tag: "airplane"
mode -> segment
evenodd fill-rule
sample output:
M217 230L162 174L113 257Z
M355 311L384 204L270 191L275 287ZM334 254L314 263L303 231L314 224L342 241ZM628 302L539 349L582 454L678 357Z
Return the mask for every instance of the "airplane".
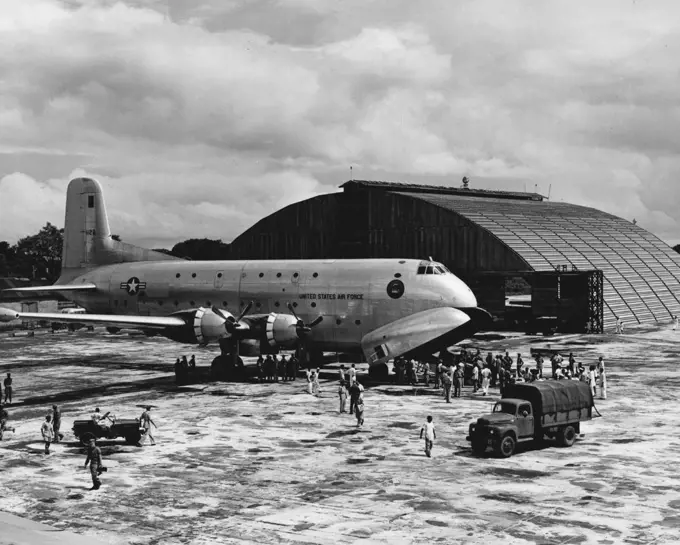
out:
M468 286L443 265L430 259L358 259L191 261L112 239L101 184L92 178L75 178L68 183L61 276L54 285L3 290L16 295L44 298L60 294L88 311L80 314L32 313L0 308L0 322L17 319L107 326L112 332L120 328L136 328L182 343L204 345L219 342L223 360L216 358L212 365L243 365L240 355L257 355L297 349L305 365L310 359L318 361L323 352L362 353L371 374L387 374L387 362L398 356L415 357L431 355L469 337L491 319L489 313L477 306L477 300Z

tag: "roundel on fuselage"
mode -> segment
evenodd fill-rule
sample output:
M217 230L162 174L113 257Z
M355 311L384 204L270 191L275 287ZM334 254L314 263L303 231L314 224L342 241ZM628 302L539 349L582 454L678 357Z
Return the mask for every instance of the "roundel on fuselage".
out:
M387 293L391 298L396 299L400 298L404 294L405 288L403 282L400 280L396 279L389 282L387 286Z

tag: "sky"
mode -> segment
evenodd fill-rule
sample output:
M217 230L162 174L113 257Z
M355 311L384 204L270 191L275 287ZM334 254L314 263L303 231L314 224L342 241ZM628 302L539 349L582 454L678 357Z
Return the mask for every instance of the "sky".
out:
M459 187L462 176L469 176L473 188L538 191L551 199L595 207L637 223L670 244L680 243L680 104L677 97L680 86L680 2L667 1L585 0L286 0L26 0L0 3L0 238L11 242L36 232L47 220L62 227L66 184L75 176L91 176L103 184L112 231L133 244L168 248L190 237L231 240L260 219L293 202L334 191L353 174L355 179L391 180Z

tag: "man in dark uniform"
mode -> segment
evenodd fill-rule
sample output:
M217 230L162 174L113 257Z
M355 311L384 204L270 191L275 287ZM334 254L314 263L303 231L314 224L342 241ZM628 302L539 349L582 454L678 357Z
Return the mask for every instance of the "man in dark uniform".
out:
M90 464L90 469L93 485L91 490L96 490L100 488L101 484L99 476L101 472L99 468L103 468L100 448L96 444L96 439L91 438L87 456L84 466L87 467L88 463Z
M12 401L12 380L11 375L8 371L7 376L4 380L5 394L5 404L10 403L11 405Z
M290 359L286 362L286 370L287 376L289 381L294 381L296 377L295 376L295 356L291 355Z
M265 381L265 377L264 360L262 356L263 355L260 355L257 360L256 365L257 371L257 375L259 382L263 382Z
M282 355L281 358L278 363L279 372L279 376L280 376L282 381L286 381L288 380L287 371L287 362L285 358L285 355Z

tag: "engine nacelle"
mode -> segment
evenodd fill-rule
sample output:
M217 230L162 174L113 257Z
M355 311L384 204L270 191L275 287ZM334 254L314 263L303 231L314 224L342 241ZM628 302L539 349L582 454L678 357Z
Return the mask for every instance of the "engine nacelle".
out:
M296 318L288 314L284 314L270 313L267 317L265 332L266 332L266 340L271 347L291 348L298 342L299 338L297 332L297 322Z
M222 338L227 338L232 335L226 331L224 324L224 319L216 314L210 309L200 307L195 312L193 319L193 329L194 335L198 344L205 344L216 341ZM229 312L220 309L224 316L228 318L233 317Z

